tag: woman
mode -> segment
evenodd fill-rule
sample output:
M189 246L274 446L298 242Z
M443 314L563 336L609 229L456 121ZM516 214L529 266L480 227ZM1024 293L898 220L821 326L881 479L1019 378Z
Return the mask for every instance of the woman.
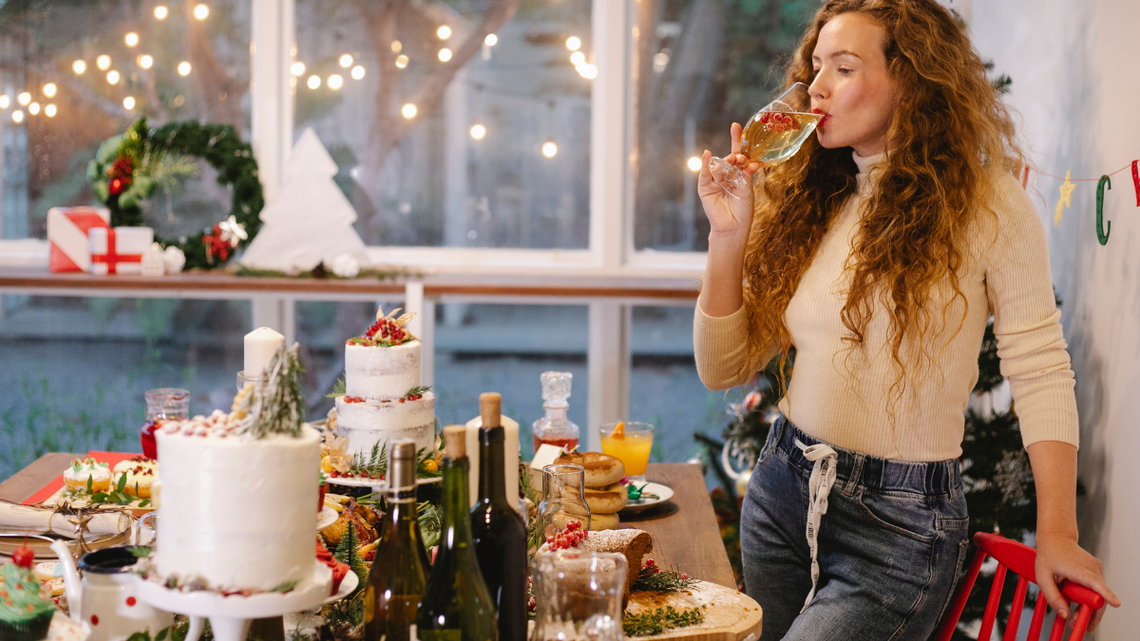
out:
M788 81L809 83L814 112L824 114L816 133L792 159L768 170L752 192L729 194L711 178L707 150L697 187L711 226L707 267L694 327L698 369L707 387L723 390L746 382L773 357L796 349L795 371L780 405L783 417L773 429L754 469L741 516L746 590L765 608L763 639L925 639L931 634L951 596L967 547L967 517L958 465L964 429L963 411L978 374L977 355L988 317L993 314L1003 373L1010 382L1034 475L1038 502L1036 575L1048 603L1066 617L1069 610L1056 585L1064 577L1091 586L1116 607L1120 603L1103 581L1101 564L1078 546L1075 513L1077 422L1074 382L1052 293L1045 235L1033 206L1012 174L1023 164L1009 115L987 82L983 64L949 13L931 0L830 0L816 15L789 67ZM751 177L760 167L739 154L740 125L733 124L731 162Z

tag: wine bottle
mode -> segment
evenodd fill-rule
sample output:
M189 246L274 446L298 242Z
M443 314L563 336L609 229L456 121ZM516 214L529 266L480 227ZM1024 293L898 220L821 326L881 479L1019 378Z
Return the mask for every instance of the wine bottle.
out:
M416 446L412 439L395 440L390 446L389 459L388 489L385 495L388 512L384 519L380 543L365 586L364 641L412 641L411 627L415 625L418 607L425 590L430 566L420 533L416 508Z
M479 565L491 597L495 602L498 614L499 641L525 641L527 636L527 531L521 516L507 501L505 487L504 449L505 431L500 424L501 396L495 392L480 395L482 426L479 431L480 449L479 488L479 500L470 512L472 534Z
M445 453L442 467L443 481L443 515L438 551L417 616L416 634L420 641L499 641L494 604L481 573L472 538L469 512L468 483L469 466L466 454L466 429L462 426L449 426L444 429Z

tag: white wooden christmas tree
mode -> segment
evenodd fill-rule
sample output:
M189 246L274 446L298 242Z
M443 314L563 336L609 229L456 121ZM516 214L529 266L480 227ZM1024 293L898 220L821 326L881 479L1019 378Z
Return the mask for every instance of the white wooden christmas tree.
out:
M250 268L294 273L311 270L322 262L328 267L338 258L349 256L366 265L367 258L364 244L352 225L358 219L355 210L333 179L339 169L311 127L303 132L285 164L280 187L276 196L260 213L263 226L241 258L241 263Z

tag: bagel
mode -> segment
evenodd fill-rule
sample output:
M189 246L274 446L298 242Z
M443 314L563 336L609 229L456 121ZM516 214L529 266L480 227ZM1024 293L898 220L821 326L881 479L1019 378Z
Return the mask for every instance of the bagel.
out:
M586 502L592 515L601 514L615 514L625 507L628 500L628 492L625 486L619 483L615 483L607 487L597 488L586 487L584 492ZM564 503L566 511L572 514L585 515L580 503L568 502Z
M617 514L599 514L591 514L588 531L613 530L621 523ZM553 522L558 529L564 529L568 521L572 520L576 520L580 522L583 517L565 512L560 511L552 516Z
M625 467L619 458L597 452L565 452L553 462L557 464L574 464L581 465L585 470L585 483L588 488L608 487L618 482L625 477Z

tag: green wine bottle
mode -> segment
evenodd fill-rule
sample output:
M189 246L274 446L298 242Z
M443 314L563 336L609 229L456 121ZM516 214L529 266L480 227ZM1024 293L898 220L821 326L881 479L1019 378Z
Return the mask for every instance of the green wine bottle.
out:
M443 478L443 505L442 524L437 554L418 613L415 633L420 641L498 641L497 620L494 604L481 573L472 538L468 510L468 484L469 464L466 455L466 429L457 425L444 428L445 454L442 468Z
M430 566L419 530L416 509L416 443L410 439L396 440L390 445L388 478L389 486L385 496L388 512L384 519L380 542L365 588L364 641L413 641L412 628L415 624L419 603L425 591Z
M520 515L507 502L504 462L505 435L501 422L501 396L495 392L480 395L482 426L479 431L480 446L479 499L470 513L474 544L481 571L498 612L498 626L500 641L527 641L527 534L525 525ZM511 445L518 448L517 442Z

